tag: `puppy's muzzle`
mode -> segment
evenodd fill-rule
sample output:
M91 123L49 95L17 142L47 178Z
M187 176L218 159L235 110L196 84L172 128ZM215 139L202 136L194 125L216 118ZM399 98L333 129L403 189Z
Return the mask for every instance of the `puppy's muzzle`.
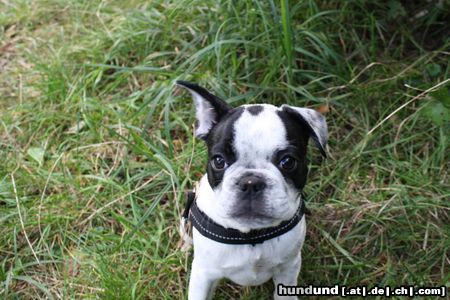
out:
M240 190L244 197L249 198L254 198L258 196L262 195L267 186L266 182L265 181L261 176L253 175L247 175L240 178L240 179L237 183L238 186Z

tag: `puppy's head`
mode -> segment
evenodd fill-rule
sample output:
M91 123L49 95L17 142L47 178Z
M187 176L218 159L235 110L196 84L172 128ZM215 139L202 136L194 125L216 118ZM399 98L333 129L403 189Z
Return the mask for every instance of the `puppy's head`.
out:
M308 170L306 156L308 139L312 138L324 156L327 137L327 127L324 117L314 110L284 105L277 107L268 104L248 105L232 108L227 103L196 84L180 81L176 84L189 90L193 97L196 109L197 126L195 135L205 141L208 149L207 181L212 194L207 205L214 210L214 215L225 223L238 229L253 229L274 226L293 216L299 204L299 193L305 185Z

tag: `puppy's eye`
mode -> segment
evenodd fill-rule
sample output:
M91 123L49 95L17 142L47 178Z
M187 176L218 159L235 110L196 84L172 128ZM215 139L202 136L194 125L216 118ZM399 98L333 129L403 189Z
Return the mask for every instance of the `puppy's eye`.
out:
M291 156L287 155L280 160L279 165L283 170L290 171L294 169L297 165L297 163L296 159Z
M219 170L219 171L224 169L227 165L225 160L222 156L218 155L217 155L213 157L211 161L212 166L215 170Z

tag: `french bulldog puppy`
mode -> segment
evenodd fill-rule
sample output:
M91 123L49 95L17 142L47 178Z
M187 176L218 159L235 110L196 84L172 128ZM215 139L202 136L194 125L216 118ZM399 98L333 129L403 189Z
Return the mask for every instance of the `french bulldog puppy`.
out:
M315 110L285 105L278 107L267 104L245 105L234 108L202 87L186 81L177 81L177 85L186 89L191 93L195 104L197 124L195 135L205 141L208 149L208 162L205 175L200 180L188 217L193 226L192 231L194 251L188 294L190 300L211 299L218 281L222 278L227 278L238 284L248 286L259 285L272 278L275 285L274 299L295 299L297 298L277 295L277 285L296 286L301 264L301 250L305 237L306 226L303 200L300 194L305 185L308 170L306 157L308 141L311 137L324 157L328 133L325 118Z

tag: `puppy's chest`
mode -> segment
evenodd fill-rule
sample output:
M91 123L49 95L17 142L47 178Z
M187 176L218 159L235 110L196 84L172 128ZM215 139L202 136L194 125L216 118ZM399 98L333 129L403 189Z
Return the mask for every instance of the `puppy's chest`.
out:
M269 253L262 251L257 250L255 251L250 250L246 251L245 250L235 254L230 255L226 261L222 266L226 269L235 269L246 268L252 270L260 270L265 268L269 268L279 263L279 259L278 259Z
M222 256L221 263L217 266L221 271L223 275L238 283L248 285L258 284L262 281L268 280L272 275L274 271L280 263L280 259L279 258L259 249L252 251L252 249L243 249L242 251L238 251Z
M258 285L263 283L273 277L274 274L278 273L281 266L292 259L293 253L286 253L283 248L258 246L253 249L251 245L227 256L219 268L220 268L224 276L241 285Z

